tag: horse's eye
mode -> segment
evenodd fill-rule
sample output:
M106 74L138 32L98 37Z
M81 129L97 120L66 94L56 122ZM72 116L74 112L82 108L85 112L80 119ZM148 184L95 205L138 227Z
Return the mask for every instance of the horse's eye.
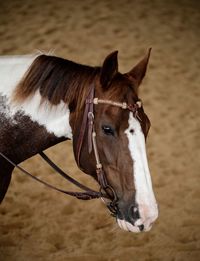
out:
M115 136L114 135L114 129L111 127L107 125L103 125L102 128L102 129L104 133L104 134L109 135Z

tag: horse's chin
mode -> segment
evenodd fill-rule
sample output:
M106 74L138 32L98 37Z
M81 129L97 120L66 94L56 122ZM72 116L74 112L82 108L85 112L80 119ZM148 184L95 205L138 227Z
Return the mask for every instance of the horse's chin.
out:
M121 219L117 218L117 222L120 228L126 231L131 232L138 233L142 232L139 228L138 226L135 226L131 224L131 223ZM142 230L144 231L148 231L152 228L150 226L148 229Z

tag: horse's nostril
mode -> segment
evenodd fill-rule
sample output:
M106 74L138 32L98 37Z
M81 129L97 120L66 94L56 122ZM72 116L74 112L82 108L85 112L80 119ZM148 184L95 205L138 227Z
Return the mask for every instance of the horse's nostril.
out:
M129 209L128 214L130 219L136 221L134 220L138 220L140 217L138 209L136 206L132 205Z
M133 210L133 215L134 219L139 219L140 217L140 215L138 209L135 207Z
M138 227L140 230L141 231L145 230L144 229L144 225L139 225Z

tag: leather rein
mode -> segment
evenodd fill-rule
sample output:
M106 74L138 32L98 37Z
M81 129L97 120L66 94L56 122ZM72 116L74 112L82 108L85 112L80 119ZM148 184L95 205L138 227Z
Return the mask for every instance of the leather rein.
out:
M52 189L71 196L84 200L88 200L97 198L101 198L105 203L108 208L114 216L116 216L117 208L117 203L118 199L116 193L112 187L108 183L101 163L97 145L95 128L94 127L94 118L95 120L94 111L94 105L103 104L119 107L133 112L135 117L139 118L137 109L138 110L142 105L141 101L137 101L134 105L130 105L124 102L122 103L109 100L98 99L94 97L95 87L93 83L90 87L89 93L85 103L85 108L82 122L80 132L78 138L77 145L75 153L75 157L78 165L80 168L80 156L84 138L87 130L88 148L89 155L93 149L96 162L96 169L97 179L100 186L100 191L98 192L82 184L67 174L56 165L44 152L39 152L40 155L54 170L68 181L78 187L78 188L83 190L83 192L79 192L67 191L56 187L38 178L27 171L23 168L16 164L10 159L2 153L0 151L0 155L12 165L28 176ZM108 204L105 199L111 200Z

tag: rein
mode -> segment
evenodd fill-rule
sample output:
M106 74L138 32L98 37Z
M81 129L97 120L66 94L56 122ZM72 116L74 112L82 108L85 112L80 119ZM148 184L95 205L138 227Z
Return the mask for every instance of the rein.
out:
M98 181L100 185L100 192L95 191L80 183L67 174L63 171L53 162L49 158L43 151L39 153L42 158L59 174L67 180L79 188L83 190L83 192L77 192L67 191L56 187L38 178L27 171L23 168L16 164L6 156L0 152L0 155L12 165L28 176L52 189L71 196L84 200L88 200L97 198L101 198L104 202L112 214L112 215L116 216L118 208L117 204L118 200L117 195L114 189L108 184L105 173L102 166L97 146L97 139L94 124L94 105L102 104L120 107L120 108L131 111L133 112L134 116L140 120L138 113L138 108L141 108L142 104L140 100L135 103L130 105L125 102L122 103L109 100L98 99L94 97L95 89L94 83L90 88L88 96L85 103L85 108L82 122L81 127L78 138L75 154L77 164L80 168L80 157L84 138L87 130L88 148L89 155L91 153L93 148L96 164L96 172ZM112 200L107 203L105 199Z
M56 164L51 161L47 155L43 152L39 153L42 158L58 173L67 180L76 186L86 191L82 192L77 192L67 191L56 187L38 178L27 171L23 168L16 164L6 156L2 153L0 151L0 156L1 156L11 164L23 173L31 178L48 187L56 191L75 197L79 199L86 200L88 200L96 198L105 197L101 192L97 192L93 190L90 189L84 185L80 183L67 174L59 168Z

